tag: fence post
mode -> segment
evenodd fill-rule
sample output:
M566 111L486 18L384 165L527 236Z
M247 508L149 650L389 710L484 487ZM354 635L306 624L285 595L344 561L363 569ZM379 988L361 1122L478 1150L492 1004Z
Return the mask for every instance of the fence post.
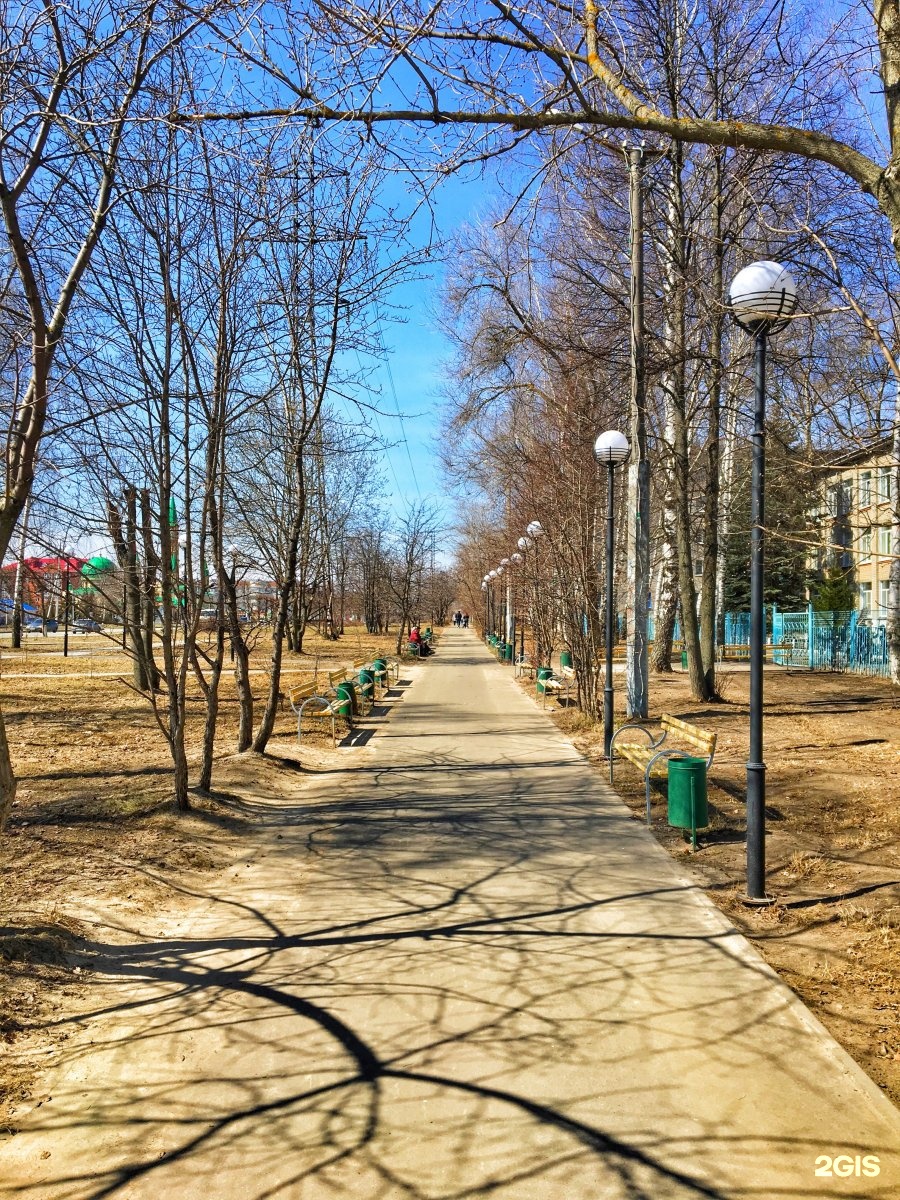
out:
M809 602L807 610L807 635L808 657L808 669L814 669L815 632L815 625L813 605Z

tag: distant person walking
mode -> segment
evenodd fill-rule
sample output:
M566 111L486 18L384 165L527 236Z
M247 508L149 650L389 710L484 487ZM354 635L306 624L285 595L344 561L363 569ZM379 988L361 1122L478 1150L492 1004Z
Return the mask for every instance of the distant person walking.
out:
M464 628L468 628L469 624L469 614L465 612L462 616L462 623Z

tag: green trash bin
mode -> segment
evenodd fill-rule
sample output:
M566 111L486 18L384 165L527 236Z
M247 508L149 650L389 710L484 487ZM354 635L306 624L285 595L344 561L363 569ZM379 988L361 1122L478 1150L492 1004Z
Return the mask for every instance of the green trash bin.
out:
M569 650L565 650L560 653L560 663L561 667L567 667L571 668L573 664L572 655Z
M388 675L387 660L380 658L376 658L373 662L373 673L376 679L381 686L386 687L388 680Z
M358 676L360 693L365 696L371 704L374 704L375 698L375 671L365 668L360 670Z
M358 707L355 689L353 683L349 681L336 685L336 700L334 704L335 709L338 714L348 719L356 712Z
M693 845L696 850L696 829L708 826L707 781L707 760L698 756L671 757L668 761L668 825L691 831Z
M546 691L543 685L543 681L553 676L553 670L549 667L538 667L536 674L536 686L538 694L542 694Z
M686 650L681 651L681 666L683 670L688 670L688 655Z
M513 659L513 647L511 643L505 643L504 647L503 660L508 663L511 663Z

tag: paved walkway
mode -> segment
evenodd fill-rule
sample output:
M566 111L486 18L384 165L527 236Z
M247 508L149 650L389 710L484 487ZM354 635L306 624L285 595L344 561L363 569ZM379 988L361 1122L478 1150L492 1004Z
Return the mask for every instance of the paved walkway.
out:
M291 805L269 805L262 842L180 928L146 930L121 949L98 947L96 1010L73 1037L66 1061L48 1077L52 1101L37 1108L0 1163L0 1194L32 1200L114 1197L147 1200L304 1200L491 1197L500 1200L684 1200L695 1197L900 1197L899 1115L679 870L469 631L450 630L433 660L409 669L413 682L371 742L344 751L341 765ZM816 1177L823 1156L848 1155L850 1176ZM880 1158L878 1177L857 1177L857 1155Z

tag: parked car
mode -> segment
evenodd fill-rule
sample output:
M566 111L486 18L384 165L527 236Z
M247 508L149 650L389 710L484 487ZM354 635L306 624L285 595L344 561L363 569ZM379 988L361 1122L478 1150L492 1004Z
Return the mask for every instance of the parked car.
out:
M89 633L97 633L102 632L102 626L95 620L88 618L83 618L72 621L72 628L74 632Z
M41 632L56 633L58 630L58 622L53 619L49 619L43 620L39 618L29 618L23 624L23 632Z
M198 625L198 630L209 631L218 629L219 625L219 611L217 608L209 607L201 610Z

